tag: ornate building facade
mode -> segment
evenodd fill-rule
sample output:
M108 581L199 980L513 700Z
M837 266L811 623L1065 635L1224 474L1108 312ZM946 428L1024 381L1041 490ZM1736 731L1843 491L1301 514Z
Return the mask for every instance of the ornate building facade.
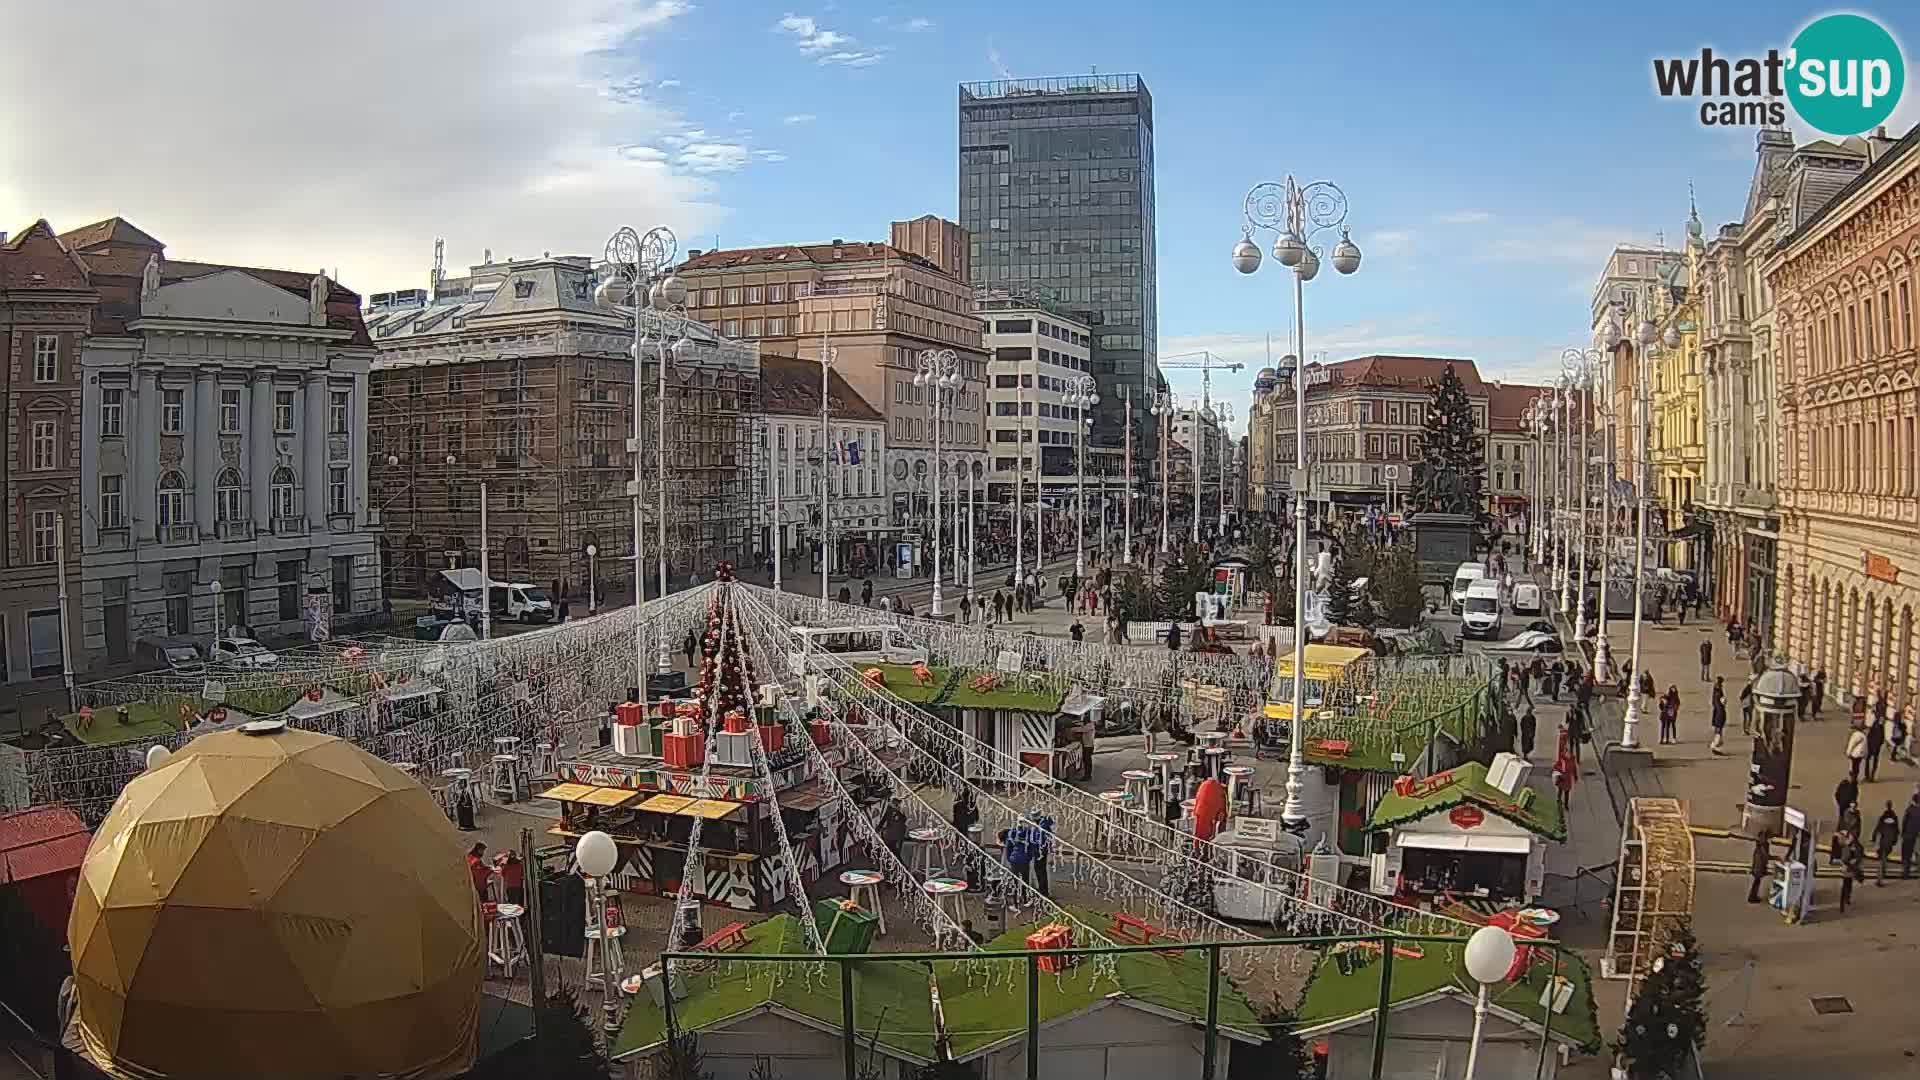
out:
M1896 702L1911 702L1920 686L1920 654L1913 631L1920 604L1920 369L1916 362L1915 292L1920 292L1920 128L1894 145L1877 138L1862 142L1870 165L1821 209L1788 227L1766 278L1775 295L1781 338L1781 456L1778 469L1782 543L1776 643L1804 668L1826 671L1832 692L1842 701L1882 689Z
M1866 167L1865 145L1847 146L1821 141L1796 150L1788 130L1763 127L1756 139L1756 166L1741 221L1724 225L1706 249L1700 281L1707 437L1706 480L1699 501L1712 523L1710 577L1721 585L1711 595L1719 621L1739 620L1770 641L1775 628L1780 525L1777 494L1780 428L1778 359L1780 336L1775 293L1768 279L1776 243Z
M1655 296L1654 321L1660 336L1658 350L1650 356L1652 412L1649 451L1654 471L1654 503L1649 512L1665 527L1666 543L1660 548L1662 565L1692 571L1702 562L1698 550L1707 538L1690 520L1705 473L1704 394L1700 348L1700 315L1699 282L1704 251L1703 228L1696 209L1690 207L1684 257ZM1702 584L1711 591L1711 581Z

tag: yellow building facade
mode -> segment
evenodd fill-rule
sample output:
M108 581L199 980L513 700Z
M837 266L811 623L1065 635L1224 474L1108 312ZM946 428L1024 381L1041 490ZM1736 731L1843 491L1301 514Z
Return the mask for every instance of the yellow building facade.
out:
M1697 539L1684 530L1703 490L1706 469L1705 388L1700 342L1699 291L1705 252L1700 219L1695 209L1689 216L1684 259L1675 265L1665 288L1656 290L1654 316L1659 345L1652 357L1651 415L1649 449L1658 508L1649 512L1667 527L1666 565L1679 569L1692 569L1700 564Z

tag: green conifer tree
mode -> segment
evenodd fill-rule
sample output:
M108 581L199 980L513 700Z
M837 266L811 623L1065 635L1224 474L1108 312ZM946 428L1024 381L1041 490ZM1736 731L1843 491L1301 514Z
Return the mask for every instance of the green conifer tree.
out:
M1697 945L1690 926L1684 924L1671 936L1668 949L1654 960L1653 970L1646 975L1630 1008L1616 1046L1628 1075L1636 1080L1675 1080L1688 1073L1689 1060L1705 1039L1707 1019L1704 1002L1705 984Z
M1486 504L1486 468L1485 437L1475 422L1471 400L1453 366L1448 363L1432 389L1420 441L1420 459L1415 463L1413 490L1417 509L1473 516L1481 544L1487 543L1493 532L1492 520Z
M1348 556L1343 553L1334 563L1331 579L1328 586L1327 607L1328 622L1335 626L1353 626L1352 573Z

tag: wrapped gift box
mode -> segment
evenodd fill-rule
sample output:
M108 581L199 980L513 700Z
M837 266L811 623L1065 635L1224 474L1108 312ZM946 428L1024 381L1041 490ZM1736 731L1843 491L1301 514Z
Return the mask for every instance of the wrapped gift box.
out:
M762 748L769 753L777 751L785 746L785 729L783 725L773 724L757 727Z
M814 900L813 917L823 936L827 952L831 954L858 954L868 952L877 928L879 916L844 899L826 898Z
M826 748L831 745L831 735L829 726L826 721L817 719L809 722L808 728L811 739L817 747Z
M617 723L613 730L613 745L616 753L624 757L655 757L658 753L653 735L653 730L649 725Z
M671 767L685 769L697 767L702 763L704 754L704 745L701 737L689 734L670 733L664 737L662 755Z
M752 741L756 736L744 731L738 732L723 731L715 736L715 764L746 767L752 765Z
M635 702L621 702L614 707L615 720L617 724L630 726L642 723L644 716L644 707Z
M749 726L745 713L740 710L734 710L727 713L723 720L723 731L737 734L748 732Z
M1026 937L1027 948L1035 950L1067 948L1073 945L1071 927L1061 924L1047 924ZM1064 971L1072 964L1073 957L1051 955L1039 958L1038 965L1042 971L1057 973Z

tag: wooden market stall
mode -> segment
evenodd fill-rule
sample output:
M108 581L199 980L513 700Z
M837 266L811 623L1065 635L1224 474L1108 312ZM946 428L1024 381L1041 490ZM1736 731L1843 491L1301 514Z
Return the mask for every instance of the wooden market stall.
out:
M1085 710L1066 711L1068 683L1058 677L1044 674L1017 674L927 665L870 664L861 670L867 684L942 717L978 741L967 741L963 772L970 780L1045 783L1079 774L1082 768L1082 747L1076 732Z
M1565 822L1555 797L1525 784L1521 770L1502 769L1490 780L1487 766L1469 762L1423 778L1401 776L1374 810L1368 829L1375 838L1370 887L1375 893L1444 902L1459 900L1529 904L1539 895L1543 884L1546 844L1566 840Z

